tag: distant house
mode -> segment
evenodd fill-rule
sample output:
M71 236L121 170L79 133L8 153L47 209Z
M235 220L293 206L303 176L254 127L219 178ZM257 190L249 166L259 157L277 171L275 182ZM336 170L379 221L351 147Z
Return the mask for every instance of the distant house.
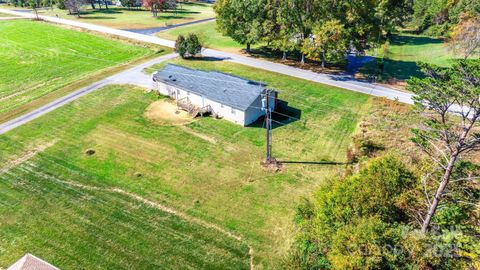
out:
M21 258L16 262L10 266L7 270L58 270L60 269L56 267L31 254L27 253L26 255Z
M264 109L266 102L265 97L266 89L266 85L262 83L223 73L214 71L208 71L196 70L172 64L169 64L161 70L153 74L152 78L154 87L159 93L170 97L176 100L178 105L188 111L194 116L200 113L209 113L240 125L246 126L254 122L259 118L265 115ZM273 91L269 103L270 110L274 110L276 102L277 92Z

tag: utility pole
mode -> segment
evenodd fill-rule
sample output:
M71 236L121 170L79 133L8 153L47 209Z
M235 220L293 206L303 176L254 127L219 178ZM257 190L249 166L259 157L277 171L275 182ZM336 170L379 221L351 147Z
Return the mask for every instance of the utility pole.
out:
M266 107L265 105L266 119L266 140L267 144L266 155L266 164L270 164L272 161L272 123L270 106L269 102L271 89L266 89L266 93L265 95L266 101L265 100Z

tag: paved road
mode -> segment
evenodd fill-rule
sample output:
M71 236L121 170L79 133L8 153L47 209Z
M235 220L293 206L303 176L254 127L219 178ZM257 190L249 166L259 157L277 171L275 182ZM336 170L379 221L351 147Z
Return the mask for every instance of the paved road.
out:
M163 61L177 57L177 54L172 53L172 54L165 55L143 63L134 67L94 83L86 87L77 90L63 97L45 105L33 111L7 122L0 124L0 135L5 133L15 128L33 120L50 112L89 93L109 84L131 84L147 88L151 88L151 78L142 72L143 69Z
M205 19L193 21L177 24L161 27L150 28L144 29L123 29L123 30L140 34L149 35L153 35L161 31L167 30L184 26L196 24L215 20L217 18L207 18L209 19Z
M371 95L389 98L390 99L397 99L404 103L412 104L412 94L403 92L390 87L386 87L371 83L357 80L350 75L333 75L323 74L284 65L254 58L215 50L210 49L206 49L202 52L204 56L219 58L238 63L295 77L325 84ZM144 42L147 42L173 48L174 46L174 41L167 40L152 36L96 25L76 21L41 15L40 17L45 20L56 23L68 25L119 36ZM0 9L0 12L29 18L33 18L34 14L12 11L13 10Z

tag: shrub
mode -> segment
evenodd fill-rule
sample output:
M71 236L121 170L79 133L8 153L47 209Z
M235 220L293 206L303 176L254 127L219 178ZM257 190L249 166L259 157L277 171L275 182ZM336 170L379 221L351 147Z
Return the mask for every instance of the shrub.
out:
M295 218L295 223L298 229L289 257L285 261L285 268L290 269L479 269L480 247L478 223L478 215L475 211L475 206L460 206L456 204L445 204L435 217L436 229L428 234L423 234L412 225L411 209L424 207L423 187L420 180L395 156L389 155L370 160L357 174L339 178L327 179L319 188L312 200L304 200L298 208ZM466 163L459 177L477 168ZM455 197L465 200L465 196L452 189ZM464 191L466 187L462 185L460 190ZM479 191L469 190L470 194Z
M354 150L358 155L358 156L362 157L366 156L367 157L374 157L377 152L385 149L383 145L375 141L371 138L370 137L361 135L362 136L356 136L353 138Z
M199 53L201 52L202 46L197 35L192 33L190 33L186 38L182 35L178 36L176 41L175 48L176 51L182 58L193 57Z
M289 267L301 269L323 269L327 268L338 269L387 269L391 265L399 264L393 251L384 251L383 248L396 242L400 235L400 231L395 224L405 220L405 215L397 203L402 200L402 194L413 186L416 177L395 156L388 156L375 159L357 174L341 179L328 179L315 194L314 201L308 203L304 202L297 212L296 223L300 232L294 245L294 250L288 262Z
M186 45L188 54L193 57L199 53L201 52L202 46L197 35L193 33L191 33L187 36L186 41Z
M175 51L183 58L185 58L187 52L186 41L185 43L185 38L183 35L179 35L177 38L175 45Z

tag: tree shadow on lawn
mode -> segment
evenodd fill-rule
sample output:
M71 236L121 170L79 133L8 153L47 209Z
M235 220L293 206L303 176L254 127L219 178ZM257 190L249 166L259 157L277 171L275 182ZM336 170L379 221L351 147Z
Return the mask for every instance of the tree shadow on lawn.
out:
M191 11L183 9L177 9L176 11L174 10L167 10L162 12L165 13L172 13L176 14L174 13L183 14L199 14L202 12L195 11Z
M384 59L384 72L388 77L395 78L401 80L406 80L412 77L423 78L424 74L421 72L417 62L411 61L404 61L388 59Z
M123 12L116 8L110 8L108 9L97 9L93 10L93 9L81 11L80 14L81 15L99 14L122 14Z
M113 17L101 16L82 16L85 14L80 14L80 18L83 19L95 19L102 20L106 19L104 20L111 19L117 19Z
M359 69L359 74L370 77L375 77L375 81L383 82L387 82L393 79L403 81L411 78L412 77L423 78L424 76L420 69L417 62L411 61L407 61L395 60L384 58L375 58L374 60L366 64ZM370 79L366 81L372 81Z
M347 61L340 61L335 63L327 62L324 68L321 67L321 63L318 61L306 58L303 66L301 63L301 53L297 51L294 51L287 53L287 59L282 61L283 52L276 50L270 48L266 46L261 46L252 49L248 56L256 58L263 58L273 62L275 62L289 66L326 74L344 74L347 66ZM242 51L245 53L244 48Z
M444 42L440 39L422 36L410 36L400 35L396 35L391 39L392 41L392 45L400 45L398 46L407 45L420 45L437 44L442 43Z
M213 5L204 3L196 2L187 2L185 3L177 3L177 5L181 5L184 6L182 5L191 6L200 6L205 7L211 6Z
M159 20L163 20L180 19L184 19L187 17L180 15L160 15L156 18L155 19Z

